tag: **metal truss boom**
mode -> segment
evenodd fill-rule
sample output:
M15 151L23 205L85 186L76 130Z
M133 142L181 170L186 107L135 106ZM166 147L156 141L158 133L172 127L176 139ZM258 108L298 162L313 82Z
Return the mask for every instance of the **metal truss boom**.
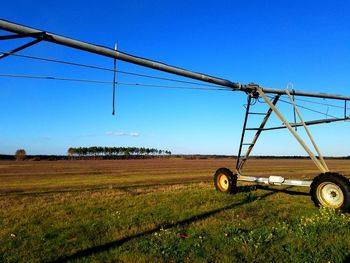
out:
M84 42L76 40L70 38L47 32L45 32L45 37L43 40L81 50L124 61L131 63L158 70L198 80L232 88L235 89L239 89L241 85L237 83L234 83L228 80L223 79L203 74L190 71L155 61L150 60L135 56L115 50L110 48ZM27 34L40 33L44 30L39 30L10 22L4 20L0 20L0 29L19 34Z
M223 86L248 93L256 92L257 88L261 88L256 84L247 84L245 85L225 79L200 73L176 67L152 60L132 55L106 47L77 40L41 30L36 29L4 20L0 20L0 29L18 34L32 37L57 44L73 48L78 49L119 60L162 71L201 81ZM301 96L323 98L343 100L350 100L350 96L335 95L331 94L296 91L292 90L290 95ZM262 92L267 93L281 95L287 95L286 91L282 89L262 88Z

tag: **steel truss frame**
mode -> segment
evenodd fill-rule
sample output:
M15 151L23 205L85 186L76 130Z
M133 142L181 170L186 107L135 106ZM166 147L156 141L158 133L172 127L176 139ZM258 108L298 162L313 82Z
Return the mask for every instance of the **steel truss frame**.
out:
M279 100L280 96L278 93L271 101L262 88L257 86L253 92L247 94L247 103L245 115L239 148L235 170L236 170L237 178L238 181L243 181L276 185L280 185L301 186L310 187L312 181L308 180L292 180L286 179L281 176L260 177L243 175L242 169L245 163L248 159L259 137L263 131L286 128L294 137L315 164L321 173L326 173L330 172L326 163L319 149L308 128L308 125L333 122L350 119L346 114L346 108L344 118L338 118L318 120L310 122L305 122L289 90L285 90L285 94L287 94L293 107L301 123L289 123L282 113L277 109L276 105ZM261 97L269 107L267 113L255 112L250 112L252 98L258 99L257 98ZM317 156L313 152L293 128L303 126L312 144ZM257 128L247 128L248 119L250 115L263 115L264 117L259 127ZM285 126L265 128L265 126L272 113L273 111ZM246 131L256 131L255 135L250 143L244 142L245 135ZM241 155L244 146L249 146L244 155Z

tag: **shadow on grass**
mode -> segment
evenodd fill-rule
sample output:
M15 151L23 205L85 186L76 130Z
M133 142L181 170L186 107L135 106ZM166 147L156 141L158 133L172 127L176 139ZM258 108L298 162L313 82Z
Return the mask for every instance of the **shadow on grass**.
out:
M295 195L308 196L311 194L304 192L296 191L290 190L288 190L294 186L291 186L283 189L279 189L267 186L259 185L254 186L258 189L263 190L272 191L277 193L278 192L285 193L291 195Z
M122 245L127 242L132 240L138 238L158 232L161 228L165 229L187 225L197 221L203 220L211 216L226 210L242 206L246 204L251 203L258 199L260 200L268 197L278 192L293 194L301 194L298 192L287 190L293 186L282 189L273 189L265 187L261 188L260 186L240 186L237 191L238 193L256 191L254 190L261 189L266 190L270 192L256 198L246 198L242 201L238 203L234 203L223 207L206 212L201 214L195 215L186 219L173 223L163 225L143 232L128 236L124 238L117 240L101 245L82 250L75 253L69 256L59 258L51 262L55 263L62 262L67 262L71 260L75 260L89 256L98 253L103 252L108 250Z

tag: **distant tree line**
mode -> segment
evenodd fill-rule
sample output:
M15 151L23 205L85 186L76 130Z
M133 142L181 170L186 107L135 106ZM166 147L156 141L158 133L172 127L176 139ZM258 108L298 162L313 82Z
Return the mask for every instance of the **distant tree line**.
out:
M148 156L171 155L171 152L167 150L161 150L153 148L135 147L109 147L94 146L90 147L70 147L67 151L68 155L72 157L99 157L110 158L127 157Z

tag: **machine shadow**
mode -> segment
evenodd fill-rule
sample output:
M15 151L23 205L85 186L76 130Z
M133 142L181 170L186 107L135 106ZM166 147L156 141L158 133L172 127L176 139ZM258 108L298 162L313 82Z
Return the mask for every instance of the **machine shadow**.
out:
M22 190L8 191L0 192L0 197L5 196L37 196L53 194L69 193L90 192L94 192L101 191L109 189L110 190L122 191L127 192L133 194L132 189L146 187L162 187L176 185L188 185L196 183L208 182L210 180L197 180L199 181L177 182L162 183L146 184L127 185L123 186L114 186L110 187L110 186L91 187L72 189L55 189L43 191L26 191Z
M211 216L226 210L242 206L246 204L251 203L257 200L257 198L246 198L238 203L234 203L226 206L193 216L183 220L173 223L167 224L139 233L125 237L121 239L117 240L101 245L85 249L77 252L71 255L59 258L51 262L55 263L62 262L66 262L79 259L98 253L103 252L108 250L122 245L127 242L132 240L138 238L158 232L162 228L170 228L189 225L190 224L197 221L203 220ZM299 194L301 193L288 190L291 186L281 190L276 189L264 188L266 187L261 188L258 186L242 186L237 189L237 193L256 191L254 190L261 189L269 191L269 192L258 197L259 200L266 198L279 192L284 192L290 194Z
M309 196L310 194L309 193L291 190L289 190L295 186L289 186L283 189L278 189L273 187L261 185L252 185L250 186L239 186L235 192L236 193L246 192L250 192L258 190L262 190L269 191L276 193L280 192L283 193L287 194L292 195Z
M294 187L295 186L290 186L286 188L282 189L279 189L267 186L261 185L256 185L255 187L258 189L262 190L266 190L271 191L277 193L279 192L291 195L309 196L311 194L304 192L297 191L291 190L289 189Z

